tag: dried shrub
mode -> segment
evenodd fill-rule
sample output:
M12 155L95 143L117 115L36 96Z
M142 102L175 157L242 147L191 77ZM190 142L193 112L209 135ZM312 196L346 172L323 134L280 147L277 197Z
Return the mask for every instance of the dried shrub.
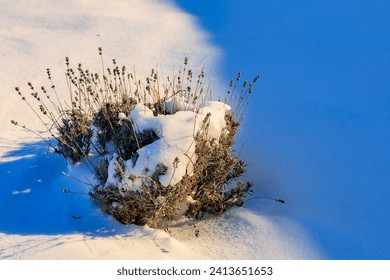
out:
M58 132L58 145L56 151L73 164L78 162L89 154L93 132L91 126L91 120L84 114L75 108L74 110L65 112L62 121L61 125L57 128Z
M241 206L251 187L251 182L242 182L238 179L245 171L245 164L233 151L234 140L247 105L249 96L252 92L252 87L259 77L258 76L250 83L244 81L240 90L236 88L240 85L241 73L231 80L225 102L232 106L232 111L224 116L226 125L218 139L208 137L209 133L210 115L206 115L201 129L194 136L196 161L192 162L194 167L191 173L184 176L177 184L161 185L160 177L167 173L168 167L160 162L149 175L131 175L127 179L125 162L129 160L137 161L139 149L165 136L151 129L140 131L135 123L127 117L137 104L146 105L156 115L170 115L182 110L190 110L197 112L198 105L209 99L209 93L204 84L205 75L203 69L196 77L188 66L187 57L177 75L162 80L156 70L152 69L150 76L143 81L137 80L134 74L128 73L125 66L118 67L114 59L112 68L105 68L101 48L99 48L103 74L94 73L84 69L80 63L75 71L71 68L69 58L65 58L69 98L69 102L62 103L52 83L50 69L46 70L51 86L51 94L43 85L38 93L29 81L28 85L31 91L32 101L26 98L17 87L16 92L40 120L46 128L47 135L33 131L13 120L13 124L33 132L47 142L57 152L72 164L77 163L84 159L94 173L97 183L91 186L90 195L106 212L122 223L127 224L148 225L152 227L166 228L170 222L184 215L190 218L201 218L206 213L214 214L223 212L234 206ZM141 180L140 190L126 190L112 183L108 184L110 160L115 160L115 177L121 182L126 179L133 180ZM178 163L178 158L172 163L175 170ZM52 145L53 137L56 141Z
M101 108L94 114L93 119L93 123L96 128L96 132L97 144L101 150L102 154L107 152L107 144L113 139L115 139L116 143L120 143L120 138L119 134L122 129L122 122L118 117L120 113L128 115L132 109L137 103L134 99L130 98L122 98L121 102L111 103L107 103L103 104Z
M234 206L242 206L246 195L252 186L251 182L242 182L237 180L245 171L245 163L232 153L235 135L239 127L239 123L235 119L234 114L227 114L225 118L227 125L218 141L206 137L208 129L207 123L209 119L205 120L206 124L202 130L197 133L195 149L197 157L193 174L185 177L176 185L162 186L157 178L164 173L164 167L160 166L161 170L156 170L155 175L142 185L142 191L127 191L124 196L116 186L105 187L97 186L92 190L91 195L102 207L108 213L120 222L126 224L134 223L140 225L163 228L167 227L170 221L182 215L193 218L199 218L208 213L214 214L224 212Z

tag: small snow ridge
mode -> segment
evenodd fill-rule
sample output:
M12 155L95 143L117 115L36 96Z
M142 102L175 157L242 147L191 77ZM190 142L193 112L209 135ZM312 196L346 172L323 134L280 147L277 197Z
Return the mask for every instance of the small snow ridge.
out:
M24 189L26 190L18 191L13 191L12 194L13 195L26 194L31 192L31 189Z
M5 163L17 161L19 160L31 158L35 156L34 154L25 154L27 155L18 156L14 156L4 157L0 158L0 163Z

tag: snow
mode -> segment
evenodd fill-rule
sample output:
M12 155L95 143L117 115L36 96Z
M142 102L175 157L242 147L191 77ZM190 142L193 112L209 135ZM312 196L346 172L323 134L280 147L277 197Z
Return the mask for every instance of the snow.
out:
M80 62L87 68L99 70L101 66L96 49L102 45L105 59L116 58L118 62L135 68L138 77L147 77L151 68L156 67L164 75L170 75L182 62L184 57L189 57L194 73L206 64L206 75L212 82L212 90L221 88L219 75L216 67L221 51L209 43L209 35L197 26L193 17L167 1L112 1L109 6L103 1L66 1L58 2L46 0L37 5L30 2L2 1L0 7L0 55L4 66L0 70L0 93L8 102L1 102L0 147L0 207L2 214L0 220L0 259L233 259L238 258L247 259L310 258L319 256L302 230L284 218L271 219L255 209L234 209L219 217L211 217L193 224L173 226L170 233L143 227L121 225L100 210L87 195L90 186L79 181L87 182L93 179L86 165L70 166L58 155L49 150L46 143L34 136L10 124L8 120L13 119L34 129L42 129L40 122L36 120L14 92L14 86L20 86L22 92L28 94L27 86L21 86L31 80L37 87L48 83L45 76L46 68L50 68L52 77L57 89L66 88L64 73L64 57L69 56L73 64ZM196 115L189 106L173 115L155 118L144 108L133 111L131 117L137 119L138 128L151 127L160 130L164 137L140 151L139 163L135 166L127 166L128 172L140 172L150 153L156 150L161 151L159 160L169 162L178 156L183 167L189 162L182 152L192 149L193 133L208 112L212 114L213 137L218 137L223 126L222 119L228 107L220 103L206 103ZM283 232L279 227L288 223L289 233ZM175 100L171 106L182 106L181 100ZM275 207L273 203L264 202L263 207ZM174 180L179 180L182 172L176 172ZM297 246L296 238L304 241L302 246ZM199 232L199 237L195 237L194 224ZM164 181L166 185L172 175L167 175ZM62 189L70 191L65 194Z
M13 191L12 193L13 195L26 194L31 192L31 189L24 189L26 190L18 191Z
M178 1L182 6L193 5L202 18L214 37L202 29L194 16L184 12L170 1L137 0L104 2L97 0L40 1L39 5L32 1L11 1L0 0L0 55L3 66L0 70L0 168L0 259L366 259L388 259L390 250L388 208L389 192L389 123L388 74L388 42L379 40L388 28L381 27L386 21L387 13L370 5L362 13L356 5L325 6L318 10L313 3L304 7L272 4L265 1L249 1L252 5L242 5L233 1L209 1L207 9L201 4ZM226 90L222 70L230 59L229 71L243 71L249 75L261 68L262 78L254 88L259 94L251 99L238 138L237 149L248 164L247 179L254 181L254 197L250 197L243 208L234 208L222 215L187 224L179 223L172 228L170 233L145 227L121 225L100 210L87 194L91 187L74 179L86 182L93 179L86 165L69 166L59 155L52 153L40 139L10 124L11 118L34 129L43 129L14 91L15 85L28 95L26 83L31 80L35 86L46 85L45 69L50 67L57 89L66 88L64 73L64 57L69 56L73 64L80 62L87 68L99 70L101 66L96 49L102 45L106 62L115 57L119 63L135 69L138 77L148 76L154 66L164 76L171 75L187 56L191 64L200 68L206 63L206 75L212 82L213 96ZM120 119L133 118L140 129L155 128L165 136L141 150L137 165L125 164L128 174L141 174L150 154L159 151L160 158L148 164L155 166L159 161L172 162L176 156L180 158L181 170L173 180L180 180L180 175L189 163L183 152L187 151L193 138L194 125L198 127L208 110L213 115L215 138L222 126L222 117L228 109L223 103L204 104L194 120L193 108L188 107L172 116L154 117L141 105L130 116L120 115ZM183 100L179 99L171 102L172 110L183 109ZM279 204L267 197L286 199L286 205ZM333 20L324 25L323 16ZM256 34L248 44L248 34ZM62 188L79 194L61 192ZM163 183L172 178L171 172ZM217 41L222 49L215 47Z
M237 147L242 147L242 155L248 164L248 175L262 195L286 199L286 204L277 212L262 208L261 215L282 216L302 227L328 259L390 259L390 208L388 202L390 198L390 141L390 100L389 91L390 55L389 51L390 23L387 19L390 9L389 2L361 1L357 5L355 1L267 1L245 0L245 4L233 0L219 1L209 1L207 9L188 1L178 0L179 4L198 17L201 24L215 35L214 42L223 48L226 58L223 62L226 78L234 77L238 69L245 76L260 73L261 77L256 85L238 137ZM255 201L248 208L259 207Z
M195 110L199 112L191 111L180 111L170 115L160 115L154 116L153 113L147 106L139 104L130 112L128 119L138 132L142 132L146 130L156 131L160 139L137 150L138 157L135 162L131 158L124 163L125 168L123 181L116 176L116 164L118 156L114 155L109 163L109 169L106 187L112 185L117 186L123 192L130 190L139 191L145 177L152 176L159 164L164 165L167 169L166 173L158 177L163 186L174 185L181 181L184 175L192 175L193 164L196 160L195 149L195 137L203 126L203 121L209 113L210 115L210 127L208 130L208 135L209 139L214 138L218 140L226 124L224 119L226 112L230 110L229 106L221 102L213 101L209 101Z

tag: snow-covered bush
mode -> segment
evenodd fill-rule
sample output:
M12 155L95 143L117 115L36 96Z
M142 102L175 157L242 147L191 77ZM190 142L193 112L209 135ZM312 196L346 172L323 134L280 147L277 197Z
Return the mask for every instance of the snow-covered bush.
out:
M105 68L100 47L99 52L103 67L103 74L93 73L79 65L76 72L72 69L68 57L66 75L69 88L69 102L61 102L54 85L50 94L43 86L39 93L28 83L35 103L29 102L17 87L17 92L39 118L46 127L50 137L46 138L39 134L57 152L72 164L80 162L89 166L94 173L95 181L91 187L90 195L104 210L120 222L126 224L148 225L152 227L164 228L168 226L169 222L185 216L191 218L200 218L206 213L221 213L233 206L241 206L251 186L251 182L242 182L238 179L245 171L245 165L232 150L234 142L253 84L243 81L241 89L236 89L240 81L240 74L232 80L224 102L210 100L209 93L204 87L204 70L194 78L192 70L188 68L188 59L184 59L184 64L176 76L162 79L154 68L150 76L142 81L136 79L132 73L128 73L125 66L118 67L114 59L112 68ZM51 83L51 76L49 68L46 72ZM38 105L38 110L34 110L34 103ZM14 125L19 125L16 121L12 121ZM52 144L53 137L57 143ZM252 81L257 82L258 76Z

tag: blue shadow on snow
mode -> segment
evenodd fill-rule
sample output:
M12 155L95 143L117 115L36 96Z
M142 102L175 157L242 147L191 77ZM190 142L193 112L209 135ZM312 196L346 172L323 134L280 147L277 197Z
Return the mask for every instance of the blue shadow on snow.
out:
M95 236L103 236L119 234L118 229L129 231L131 227L122 227L109 216L102 213L99 207L94 204L89 195L64 194L60 189L65 188L77 192L88 193L89 188L73 179L62 174L67 171L67 162L59 155L48 151L46 142L24 144L20 149L9 152L0 159L0 232L11 234L29 235L34 234L42 234L46 235L80 233ZM71 216L84 216L80 219L76 219Z

